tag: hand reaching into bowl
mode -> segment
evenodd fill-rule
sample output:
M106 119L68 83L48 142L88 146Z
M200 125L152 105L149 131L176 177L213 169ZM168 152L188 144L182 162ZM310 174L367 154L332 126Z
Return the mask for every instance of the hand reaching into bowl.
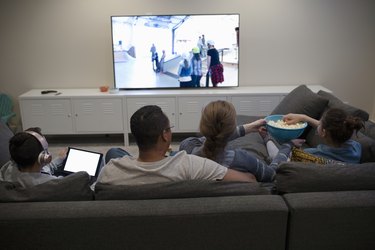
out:
M283 121L287 124L295 124L299 122L306 122L311 125L311 126L316 127L319 125L319 121L304 114L298 114L290 113L288 114L283 116Z

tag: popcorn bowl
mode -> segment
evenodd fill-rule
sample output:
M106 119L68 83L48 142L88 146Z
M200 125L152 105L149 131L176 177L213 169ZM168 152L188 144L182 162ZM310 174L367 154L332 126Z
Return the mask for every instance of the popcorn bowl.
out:
M295 125L282 125L283 115L272 115L265 117L266 122L267 120L266 128L269 134L280 143L282 143L290 141L290 140L298 138L303 132L307 126L307 122L301 122Z

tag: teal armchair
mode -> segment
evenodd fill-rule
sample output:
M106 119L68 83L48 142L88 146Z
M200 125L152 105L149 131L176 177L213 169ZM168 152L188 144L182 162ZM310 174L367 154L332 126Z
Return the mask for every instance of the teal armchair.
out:
M11 98L7 94L1 93L0 94L0 117L2 122L6 124L8 124L10 118L16 115L14 111L13 113L13 102Z

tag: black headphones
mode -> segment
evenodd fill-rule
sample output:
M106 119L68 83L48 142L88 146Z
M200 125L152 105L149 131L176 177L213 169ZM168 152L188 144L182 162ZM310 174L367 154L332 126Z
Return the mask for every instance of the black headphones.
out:
M52 160L52 156L48 151L48 143L45 138L45 137L36 132L32 131L24 131L27 133L33 136L39 141L43 148L43 149L42 153L41 151L38 157L38 163L43 166L49 164Z

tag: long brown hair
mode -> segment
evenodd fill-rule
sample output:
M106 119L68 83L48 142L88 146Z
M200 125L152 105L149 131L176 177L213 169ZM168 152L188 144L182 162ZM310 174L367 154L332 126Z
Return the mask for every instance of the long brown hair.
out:
M202 112L200 123L200 133L205 136L206 140L203 147L203 156L210 159L215 161L220 162L222 155L229 138L234 132L236 128L236 112L234 106L230 103L226 101L218 100L210 103L206 106Z

